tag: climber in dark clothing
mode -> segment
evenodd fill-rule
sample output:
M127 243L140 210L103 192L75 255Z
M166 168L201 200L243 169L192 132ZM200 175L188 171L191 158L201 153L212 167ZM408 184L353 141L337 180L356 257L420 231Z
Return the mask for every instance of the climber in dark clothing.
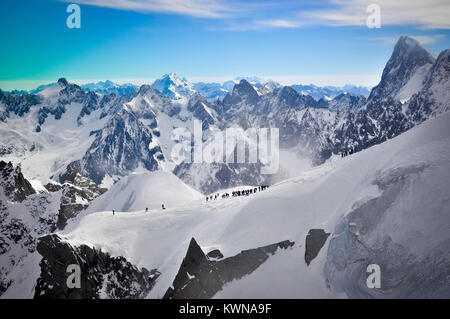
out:
M146 212L148 212L148 206L146 209Z
M115 210L112 210L113 216L115 215Z
M162 209L165 210L165 207L163 203L162 205Z

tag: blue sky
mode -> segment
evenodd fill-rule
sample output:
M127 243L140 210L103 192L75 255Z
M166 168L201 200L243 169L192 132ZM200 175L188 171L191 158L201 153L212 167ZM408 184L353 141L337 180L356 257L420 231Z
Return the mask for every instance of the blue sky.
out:
M35 87L39 84L65 77L70 81L81 82L111 79L120 82L147 83L171 71L194 81L222 81L239 76L258 76L273 79L283 83L313 83L321 85L342 85L348 83L363 85L375 85L398 37L404 34L414 36L434 55L450 47L450 1L443 0L417 1L377 1L381 9L381 28L368 28L366 7L371 1L360 0L300 1L277 1L155 0L86 0L69 2L52 0L1 0L0 5L0 32L3 44L0 53L0 88L5 90ZM68 29L66 7L71 3L79 3L81 10L81 29Z

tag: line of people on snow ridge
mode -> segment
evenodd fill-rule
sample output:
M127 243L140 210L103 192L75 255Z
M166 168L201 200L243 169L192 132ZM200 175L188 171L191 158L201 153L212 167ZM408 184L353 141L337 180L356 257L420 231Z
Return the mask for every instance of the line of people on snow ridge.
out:
M224 198L229 197L229 193L225 193L220 196L220 194L218 193L214 195L206 196L206 200L207 202L210 201L215 200L221 197L221 198Z
M261 186L256 187L249 189L243 190L233 191L231 195L233 197L246 196L256 193L259 191L262 191L270 187L267 185L263 185ZM220 198L228 198L230 195L228 192L221 195L218 193L214 195L206 196L206 202L219 199Z
M345 157L354 153L353 147L352 149L348 150L350 151L345 151L341 152L341 157Z

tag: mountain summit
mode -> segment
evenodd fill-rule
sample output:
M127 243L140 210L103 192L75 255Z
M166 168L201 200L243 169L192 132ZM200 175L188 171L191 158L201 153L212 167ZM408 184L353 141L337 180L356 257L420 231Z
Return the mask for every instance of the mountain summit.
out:
M374 100L387 100L391 98L395 100L407 100L415 93L419 91L425 76L435 61L434 57L420 45L419 41L407 36L401 36L395 46L391 56L383 71L381 81L372 91L369 97L369 101Z
M160 79L155 80L151 87L158 90L162 93L172 98L179 99L183 97L187 97L193 93L194 93L193 85L188 81L184 78L180 78L177 74L173 73L163 75Z

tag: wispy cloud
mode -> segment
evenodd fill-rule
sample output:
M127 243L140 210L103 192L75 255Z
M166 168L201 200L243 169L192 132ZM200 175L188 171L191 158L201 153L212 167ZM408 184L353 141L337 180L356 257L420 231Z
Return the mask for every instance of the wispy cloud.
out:
M258 23L262 26L281 28L295 28L299 27L303 25L300 21L291 20L275 19L273 20L263 20Z
M151 12L172 13L205 18L218 18L223 17L232 10L221 1L215 0L74 0L63 0L61 1L109 8L133 11L147 13Z
M381 23L385 25L418 25L424 28L437 29L450 29L450 1L446 0L398 0L394 1L390 0L330 0L331 9L302 11L304 12L299 12L308 24L323 24L333 26L352 26L365 25L369 13L366 12L367 6L374 3L380 6L381 10Z
M301 5L290 3L284 14L276 13L268 13L268 17L264 18L247 19L247 21L241 23L237 22L231 25L229 29L234 31L263 30L270 28L295 28L318 25L321 26L366 26L367 19L371 13L367 11L368 6L372 4L376 4L380 7L381 21L381 26L386 25L413 25L421 27L425 29L450 29L450 0L394 0L328 0L320 3L320 6L304 8ZM424 38L422 42L426 43L434 40Z
M295 20L281 19L268 19L264 20L259 20L243 22L239 21L239 22L232 21L228 23L227 27L224 28L229 31L263 31L268 29L279 28L287 28L289 29L302 27L304 25L300 22Z
M304 2L294 1L280 1L268 0L257 2L249 0L117 0L59 0L67 2L73 2L81 4L147 13L154 12L178 14L204 18L221 18L227 20L230 30L242 31L249 30L261 30L269 28L295 28L312 25L341 26L365 26L368 15L367 8L369 4L378 4L381 9L381 25L416 25L424 28L435 29L450 29L450 0L444 0L328 0L318 3L306 1L307 7Z

